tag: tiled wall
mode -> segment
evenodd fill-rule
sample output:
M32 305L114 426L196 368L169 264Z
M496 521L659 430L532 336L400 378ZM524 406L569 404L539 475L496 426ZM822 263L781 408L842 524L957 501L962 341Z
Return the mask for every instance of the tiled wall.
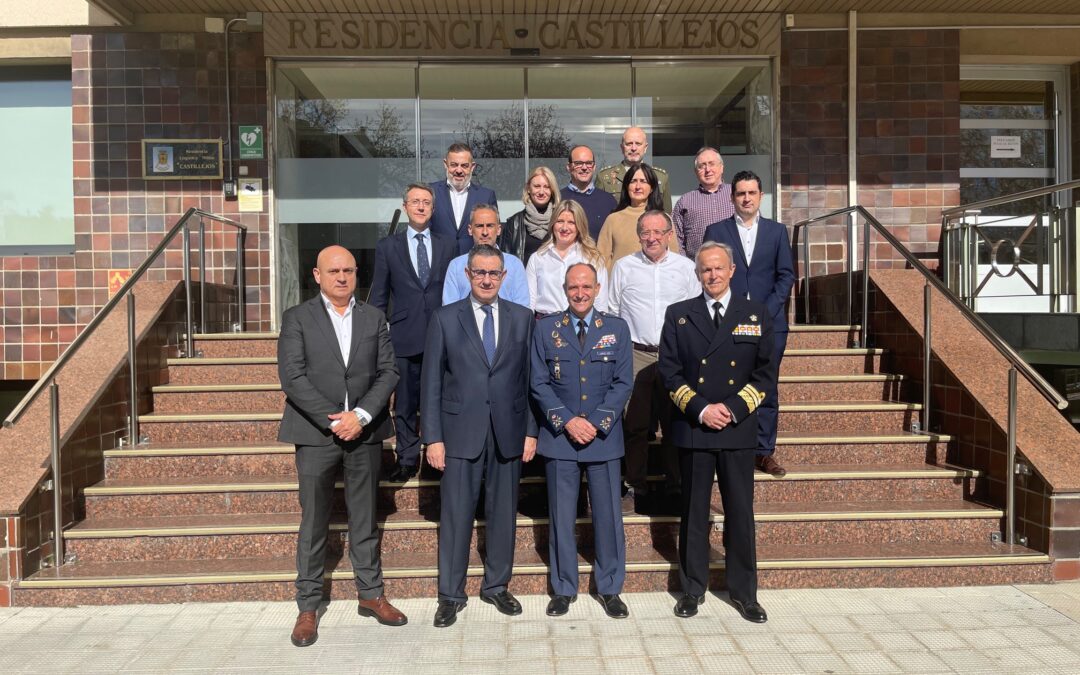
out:
M221 181L146 181L141 178L141 138L225 138L224 38L221 34L113 33L72 36L73 135L75 214L75 256L3 257L0 284L3 300L4 379L36 379L108 299L108 270L136 268L186 209L195 207L240 221L249 227L246 249L246 327L250 330L268 329L270 322L269 221L265 203L262 213L239 213L237 201L222 198ZM260 35L241 33L231 36L233 125L244 124L267 123L265 69ZM183 274L179 244L168 252L163 267L151 271L150 279L178 279ZM233 239L220 242L227 252L216 263L225 270L210 280L229 281L235 257ZM267 161L244 161L250 176L267 180ZM221 231L216 224L208 232Z
M858 38L858 124L857 159L858 201L914 252L936 252L939 245L941 208L960 205L959 182L960 149L959 126L959 32L954 30L911 30L903 31L860 31ZM870 255L876 267L904 266L888 244L876 244Z

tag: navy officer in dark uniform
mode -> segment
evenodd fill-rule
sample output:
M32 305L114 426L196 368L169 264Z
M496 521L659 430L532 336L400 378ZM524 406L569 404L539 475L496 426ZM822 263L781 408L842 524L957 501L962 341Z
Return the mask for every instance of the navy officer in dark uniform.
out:
M673 608L676 615L683 618L695 616L709 586L710 506L713 478L716 474L724 513L725 577L732 602L744 619L761 624L767 620L766 612L758 602L754 513L753 509L754 465L758 430L757 409L778 384L772 320L765 306L731 293L730 283L735 267L731 246L711 241L703 244L696 256L697 273L705 294L668 306L661 335L658 369L677 410L671 423L674 445L679 448L683 498L679 543L680 579L684 595Z
M585 471L592 511L595 557L593 572L598 598L609 617L626 619L629 610L619 596L625 579L625 541L621 509L621 476L620 461L624 453L621 416L633 387L632 342L626 321L600 312L593 307L599 288L596 269L586 262L569 266L563 283L570 308L537 321L534 332L531 362L531 395L541 417L536 452L544 458L550 514L549 552L550 556L550 579L554 594L546 610L551 617L566 614L578 591L578 562L575 532L581 473Z

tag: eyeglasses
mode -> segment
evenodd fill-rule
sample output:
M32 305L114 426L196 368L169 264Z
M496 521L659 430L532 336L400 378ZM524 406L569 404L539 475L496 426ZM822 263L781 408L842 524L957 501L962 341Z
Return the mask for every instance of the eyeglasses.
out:
M664 230L660 231L643 231L638 235L641 240L657 239L662 237L672 231L670 228Z
M493 279L498 279L504 274L504 270L493 270L469 269L470 276L482 279L486 277Z
M575 168L586 168L595 166L595 160L590 160L588 161L574 161L570 162L571 166Z
M432 200L416 199L406 200L406 205L413 207L423 206L426 207L430 207L434 204Z

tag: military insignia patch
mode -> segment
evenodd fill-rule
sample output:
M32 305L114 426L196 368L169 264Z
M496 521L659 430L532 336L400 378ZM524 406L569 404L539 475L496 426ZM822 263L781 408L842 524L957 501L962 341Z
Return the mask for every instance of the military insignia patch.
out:
M686 323L687 321L685 317L680 317L678 320L678 324L681 325L687 324Z
M612 416L606 416L600 420L600 426L605 432L609 431L612 425Z
M761 337L761 326L757 324L740 324L735 327L731 335L742 336L754 336Z
M601 337L599 341L594 345L592 349L600 349L616 345L618 340L614 334L608 334Z
M550 419L554 427L559 427L563 426L563 421L560 415L554 412L550 414Z
M555 348L560 348L565 347L567 343L561 336L557 330L553 330L552 335L553 340Z
M756 315L752 314L749 317L750 320L755 322L758 321L758 317Z
M564 315L561 321L562 325L564 325L564 326L569 324L569 319L568 315Z
M603 323L601 318L597 317L595 320L595 327L602 327Z

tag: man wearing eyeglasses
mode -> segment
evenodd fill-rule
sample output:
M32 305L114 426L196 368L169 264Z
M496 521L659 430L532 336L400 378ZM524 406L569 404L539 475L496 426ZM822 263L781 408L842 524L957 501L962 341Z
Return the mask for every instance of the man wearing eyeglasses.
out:
M597 186L616 197L621 194L623 179L630 165L635 163L644 162L649 145L645 131L638 127L630 127L624 132L620 146L624 157L622 162L600 169L597 178ZM656 174L663 201L665 212L670 213L672 206L671 194L667 172L654 164L649 163Z
M657 369L657 362L664 315L669 305L700 295L701 287L692 260L668 250L674 232L671 219L662 211L647 211L638 218L637 231L642 250L618 259L613 268L608 310L627 321L633 343L633 390L625 415L625 478L627 486L622 502L623 513L632 513L649 490L647 481L648 437L658 422L661 430L661 453L665 475L665 492L670 496L677 496L680 484L678 455L673 444L670 425L672 408L667 391Z
M694 158L694 169L699 182L698 189L683 194L675 205L672 216L679 249L688 259L693 260L703 241L706 228L733 216L735 212L731 196L731 187L723 181L724 163L718 151L710 147L702 147Z
M470 146L464 143L454 143L449 146L444 162L446 173L446 179L429 183L435 197L435 206L431 219L431 228L435 233L456 239L457 250L455 254L465 254L473 247L473 241L467 226L469 216L476 205L483 203L497 208L497 199L494 190L473 183L472 179L476 166Z
M525 269L520 259L509 253L503 252L506 275L499 289L499 297L527 307L531 304ZM497 243L502 227L497 209L489 204L479 204L473 210L470 218L469 231L475 245L485 245L497 247ZM471 291L470 280L467 274L467 266L468 254L462 254L449 262L443 289L443 304L447 305L467 297Z
M570 183L560 191L563 200L573 200L581 205L588 219L590 235L596 242L605 219L617 207L617 200L604 189L597 189L594 181L595 167L594 152L587 145L576 145L571 148L567 165L567 171L570 176Z
M452 625L467 603L465 585L469 562L474 516L482 484L485 490L485 538L484 574L479 597L507 616L521 614L521 605L507 588L513 567L521 461L531 461L536 449L537 424L528 402L529 358L534 319L530 309L497 297L504 277L503 252L483 243L469 251L467 270L471 290L469 297L434 311L428 328L422 382L422 428L428 464L441 471L438 567L438 604L433 623L438 629Z
M409 226L402 231L382 239L376 244L375 261L370 303L387 314L400 377L395 394L396 465L388 474L391 482L404 482L418 474L420 443L418 431L418 420L421 370L424 356L424 335L432 312L441 305L446 268L457 252L455 239L434 233L429 226L434 204L433 189L426 185L411 184L406 189L402 199Z
M384 312L355 299L356 263L352 253L338 245L321 250L313 273L321 294L284 312L278 344L278 372L286 402L277 440L294 444L301 516L297 546L296 602L300 611L291 636L294 646L307 647L318 640L318 609L323 600L326 550L337 476L343 471L345 500L348 510L349 552L359 598L358 612L386 625L403 626L408 619L388 602L384 594L375 504L383 441L390 433L387 402L399 378Z

